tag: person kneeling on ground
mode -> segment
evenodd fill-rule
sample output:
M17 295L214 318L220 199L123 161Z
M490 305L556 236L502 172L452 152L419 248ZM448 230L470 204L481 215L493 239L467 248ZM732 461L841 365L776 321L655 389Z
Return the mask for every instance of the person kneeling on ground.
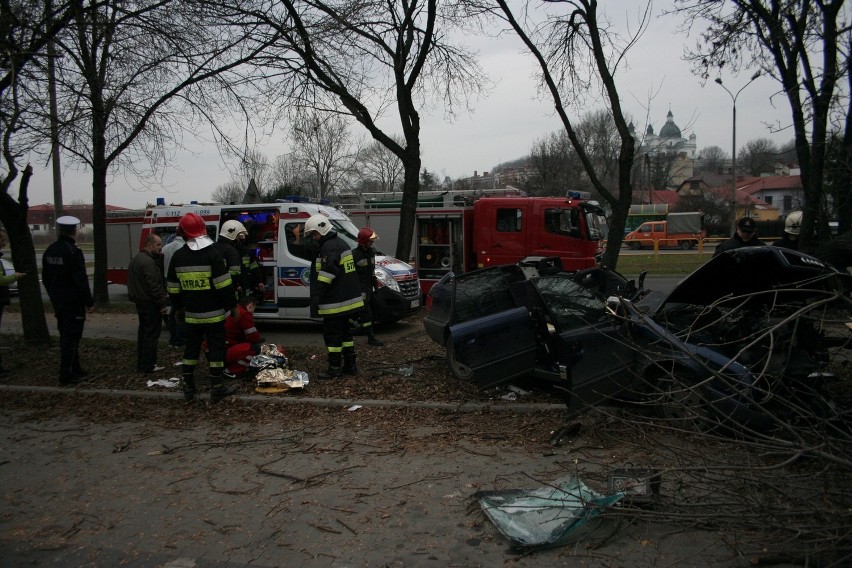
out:
M255 300L252 296L244 296L239 300L238 304L227 316L225 320L226 347L227 349L225 361L228 372L238 376L244 374L249 367L252 357L260 353L260 346L265 342L257 329L253 317L256 305Z

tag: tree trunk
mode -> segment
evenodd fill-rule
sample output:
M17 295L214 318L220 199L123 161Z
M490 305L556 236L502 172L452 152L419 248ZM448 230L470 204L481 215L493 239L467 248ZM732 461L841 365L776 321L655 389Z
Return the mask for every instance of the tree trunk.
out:
M18 280L19 299L25 342L30 345L46 345L51 342L46 320L39 275L39 262L36 258L34 243L27 222L28 203L27 190L29 181L33 170L28 166L24 172L20 184L18 203L7 192L0 193L0 220L6 229L9 236L11 254L16 272L23 272L28 275Z
M93 171L93 233L94 255L94 275L93 296L99 308L109 308L110 302L107 275L107 256L106 217L106 183L107 171L105 165L97 168Z
M418 198L420 183L419 175L421 163L418 146L417 152L408 152L403 164L404 170L403 196L400 211L400 220L396 253L396 258L405 262L409 261L411 254L411 245L414 234L417 202Z

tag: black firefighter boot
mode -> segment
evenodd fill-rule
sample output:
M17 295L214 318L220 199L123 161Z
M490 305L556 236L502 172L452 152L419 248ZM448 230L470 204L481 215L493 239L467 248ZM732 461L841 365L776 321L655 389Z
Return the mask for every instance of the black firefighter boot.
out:
M238 388L236 385L225 385L224 378L220 368L219 372L211 373L210 377L211 383L211 393L210 398L213 403L219 402L225 398L234 394Z
M368 339L367 343L372 346L384 346L384 342L383 342L376 337L372 326L367 328Z
M182 386L184 397L187 402L191 402L194 400L196 392L196 387L194 378L193 373L188 373L184 372L182 376Z
M356 355L353 349L346 350L346 348L343 352L343 364L342 373L346 375L357 375L358 371L356 361Z
M320 379L332 379L340 377L342 373L341 364L341 352L328 352L328 367L325 371L321 371L318 375Z

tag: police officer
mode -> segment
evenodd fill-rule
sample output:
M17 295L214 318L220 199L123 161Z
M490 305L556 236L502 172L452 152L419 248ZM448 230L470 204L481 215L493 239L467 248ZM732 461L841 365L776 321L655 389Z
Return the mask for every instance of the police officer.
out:
M182 313L186 326L186 338L182 366L182 385L185 399L193 402L196 392L194 373L201 353L202 342L206 339L208 348L207 356L211 386L211 401L216 402L234 393L237 388L224 383L225 337L225 314L234 307L236 303L231 277L221 256L207 235L204 221L199 215L190 212L184 215L178 224L186 242L185 246L177 250L172 257L166 280L167 289L174 308Z
M357 374L356 357L354 343L349 325L349 318L356 315L364 306L351 250L344 240L333 230L330 220L322 214L314 214L305 221L304 236L312 241L318 248L310 273L311 316L323 318L323 337L328 353L328 369L318 374L320 378L336 378L342 374L353 375Z
M357 245L352 252L364 304L364 308L358 315L359 332L367 335L369 346L382 346L385 344L375 336L371 307L373 294L378 288L375 272L376 258L374 243L379 236L369 227L360 228L357 238Z
M73 385L81 383L89 375L81 366L79 356L79 345L82 337L86 315L94 310L94 301L91 291L82 250L76 246L75 238L80 220L72 216L61 216L56 221L59 235L57 240L46 249L42 258L42 280L52 304L57 321L60 338L60 358L59 381L60 385Z
M730 238L720 243L715 249L714 257L726 251L744 247L757 246L764 246L767 244L756 236L756 225L754 219L747 217L742 217L737 222L737 227L734 235Z

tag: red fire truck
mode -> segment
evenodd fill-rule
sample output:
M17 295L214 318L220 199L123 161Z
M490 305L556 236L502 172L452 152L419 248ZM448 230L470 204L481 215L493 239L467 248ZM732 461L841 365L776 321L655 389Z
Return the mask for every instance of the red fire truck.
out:
M497 190L431 191L421 192L418 198L411 262L416 264L424 294L447 272L461 273L478 268L501 264L514 263L531 256L560 256L564 270L578 270L595 266L596 256L602 253L607 230L604 211L584 193L569 191L565 197L529 197L518 189L509 188ZM390 253L396 249L402 195L398 192L388 193L371 193L341 197L341 203L355 225L371 227L380 235L376 248Z
M142 210L124 210L107 213L108 277L112 283L127 284L127 267L131 258L142 248L145 238L152 232L159 235L165 244L173 240L180 217L190 211L199 214L206 221L209 236L215 240L223 222L234 219L245 225L249 233L245 245L254 250L265 277L266 291L256 306L255 317L261 319L305 320L310 318L309 279L312 256L302 242L303 227L307 218L316 213L324 214L330 219L336 231L351 247L355 247L358 229L342 211L332 205L302 198L294 198L273 203L228 205L215 204L159 205ZM373 314L376 322L395 322L415 312L420 308L421 293L417 273L411 265L391 257L377 255L376 274L380 288L374 296Z

